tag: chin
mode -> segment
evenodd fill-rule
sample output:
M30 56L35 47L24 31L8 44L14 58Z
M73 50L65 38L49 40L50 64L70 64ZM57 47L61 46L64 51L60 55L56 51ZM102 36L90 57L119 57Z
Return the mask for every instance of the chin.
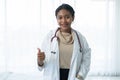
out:
M67 27L62 27L60 28L64 31L67 31L71 28Z
M66 30L70 28L67 27L61 27L62 30Z

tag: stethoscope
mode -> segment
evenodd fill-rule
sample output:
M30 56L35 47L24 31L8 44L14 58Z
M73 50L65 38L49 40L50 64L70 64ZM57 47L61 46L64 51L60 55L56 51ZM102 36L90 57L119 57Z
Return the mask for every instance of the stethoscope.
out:
M82 47L79 36L76 30L74 30L76 34L78 41L80 49L80 52L82 52ZM58 38L56 34L57 34L58 30L60 30L60 28L58 28L55 33L53 37L51 38L51 42L52 42L54 38ZM55 54L55 52L52 51L50 52Z

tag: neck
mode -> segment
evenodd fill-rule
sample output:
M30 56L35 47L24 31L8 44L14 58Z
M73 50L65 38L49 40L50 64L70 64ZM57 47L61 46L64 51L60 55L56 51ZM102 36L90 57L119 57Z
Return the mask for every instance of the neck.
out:
M61 32L70 33L71 33L71 28L70 28L66 30L60 29Z

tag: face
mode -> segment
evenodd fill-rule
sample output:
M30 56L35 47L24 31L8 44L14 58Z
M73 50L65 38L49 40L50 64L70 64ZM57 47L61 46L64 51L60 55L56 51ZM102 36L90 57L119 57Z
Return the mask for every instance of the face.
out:
M57 18L56 16L58 24L60 27L61 31L66 32L70 31L71 29L71 24L74 19L69 11L65 10L66 9L61 9L57 14Z

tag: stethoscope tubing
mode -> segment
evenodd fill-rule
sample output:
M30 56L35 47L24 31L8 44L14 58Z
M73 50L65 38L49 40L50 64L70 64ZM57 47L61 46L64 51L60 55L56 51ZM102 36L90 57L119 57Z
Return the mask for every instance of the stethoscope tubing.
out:
M78 34L76 30L74 30L76 34L78 41L80 49L80 52L82 52L82 47L80 39ZM53 37L51 39L51 43L55 37L59 38L56 36L58 35L56 35L60 28L58 28L55 33Z

